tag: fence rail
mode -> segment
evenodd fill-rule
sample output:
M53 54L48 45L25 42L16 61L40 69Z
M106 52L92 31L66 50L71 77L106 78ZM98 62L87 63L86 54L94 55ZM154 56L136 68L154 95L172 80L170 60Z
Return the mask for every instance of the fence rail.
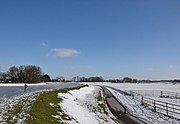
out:
M175 92L161 91L161 93L160 97L172 98L179 99L180 99L180 93Z
M167 102L161 101L156 99L141 95L141 94L131 91L128 91L128 92L132 97L132 99L135 99L139 101L143 106L147 107L152 110L156 112L160 113L173 118L180 119L180 105L175 104Z

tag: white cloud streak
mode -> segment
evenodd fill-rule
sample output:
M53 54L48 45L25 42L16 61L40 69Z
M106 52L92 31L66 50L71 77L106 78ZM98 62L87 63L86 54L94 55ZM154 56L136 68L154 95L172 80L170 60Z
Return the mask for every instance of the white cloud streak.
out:
M44 41L41 45L44 47L47 46L47 45Z
M74 49L64 48L53 48L55 49L51 49L50 54L51 52L51 55L58 57L63 57L61 58L66 57L71 57L76 56L80 54L80 52L78 52L78 51Z

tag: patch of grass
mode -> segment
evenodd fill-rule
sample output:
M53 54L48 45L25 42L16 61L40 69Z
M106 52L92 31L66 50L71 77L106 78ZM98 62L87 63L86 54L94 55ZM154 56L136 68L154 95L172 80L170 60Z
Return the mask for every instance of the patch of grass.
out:
M97 94L96 98L98 102L98 107L99 111L107 115L108 115L108 111L107 113L106 108L103 97L102 96L102 89L100 89L98 95Z
M49 92L41 94L40 94L34 102L30 110L29 115L26 119L25 122L27 124L63 124L63 120L69 120L73 119L66 114L65 114L61 108L58 104L62 101L62 99L57 97L57 94L60 93L66 93L70 90L80 89L81 88L86 86L88 85L85 85L81 86L72 88L68 88L57 90L56 90ZM58 118L52 117L54 116L58 116Z
M23 119L23 116L26 116L25 112L27 112L27 109L26 108L30 106L32 103L30 101L26 102L27 98L22 97L24 98L19 99L18 103L17 101L13 101L11 102L15 104L12 106L8 106L9 109L8 109L6 113L3 114L4 119L3 122L5 121L6 123L11 124L18 123L19 118L20 119Z

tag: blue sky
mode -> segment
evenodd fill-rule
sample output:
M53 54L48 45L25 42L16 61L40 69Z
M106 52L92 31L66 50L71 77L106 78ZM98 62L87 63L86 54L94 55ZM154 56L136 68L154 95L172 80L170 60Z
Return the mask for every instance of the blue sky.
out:
M44 72L50 75L54 78L57 76L64 76L69 79L75 76L102 76L106 79L111 78L122 78L126 76L141 79L169 79L180 78L180 8L180 0L169 0L88 0L31 0L27 1L21 0L5 0L0 2L0 71L6 71L10 66L17 65L36 65L41 67Z

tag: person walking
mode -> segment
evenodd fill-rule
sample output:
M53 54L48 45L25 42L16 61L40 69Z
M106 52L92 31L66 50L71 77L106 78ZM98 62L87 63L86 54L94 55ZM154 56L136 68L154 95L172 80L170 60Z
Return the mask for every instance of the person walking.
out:
M24 89L24 91L25 93L28 86L25 82Z

